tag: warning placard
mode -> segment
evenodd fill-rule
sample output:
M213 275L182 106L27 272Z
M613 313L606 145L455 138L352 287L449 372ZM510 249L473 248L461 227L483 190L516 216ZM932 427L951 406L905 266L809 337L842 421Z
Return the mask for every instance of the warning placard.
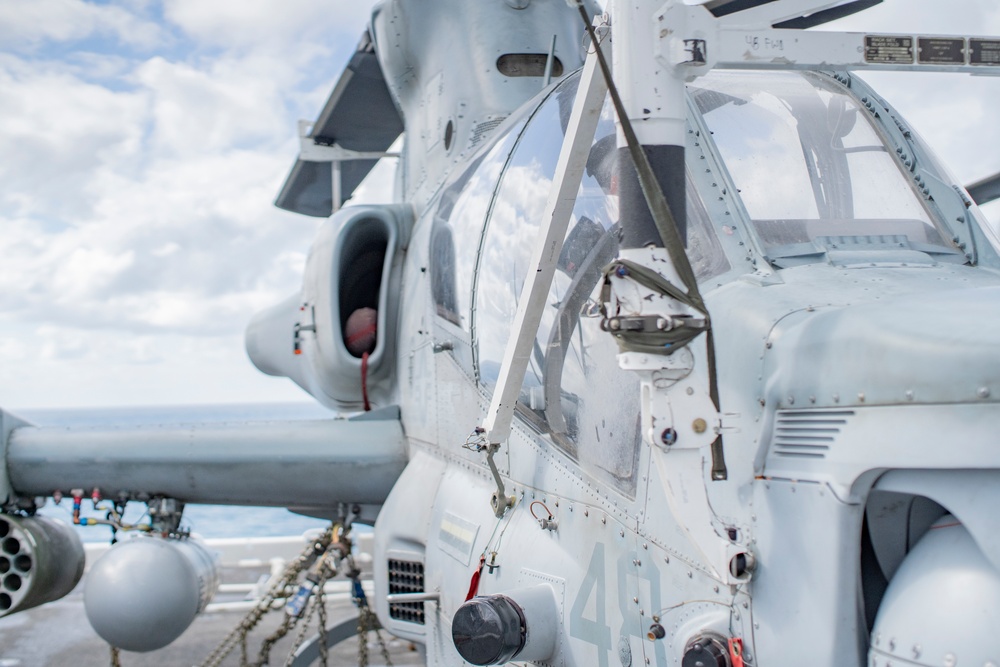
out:
M918 62L924 64L952 64L965 65L966 44L964 38L942 38L918 37Z
M913 37L905 37L882 35L866 35L865 40L865 61L872 63L895 64L910 64L914 62Z
M1000 65L1000 40L990 39L982 39L970 38L969 43L969 61L970 65Z

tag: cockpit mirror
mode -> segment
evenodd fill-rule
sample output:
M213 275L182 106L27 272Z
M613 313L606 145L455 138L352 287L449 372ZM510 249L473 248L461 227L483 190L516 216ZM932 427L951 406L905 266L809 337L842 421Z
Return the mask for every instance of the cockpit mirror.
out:
M857 115L858 109L852 105L849 109L847 102L844 97L839 96L832 98L827 108L828 113L827 122L828 127L834 140L841 140L849 135L853 129L857 121Z

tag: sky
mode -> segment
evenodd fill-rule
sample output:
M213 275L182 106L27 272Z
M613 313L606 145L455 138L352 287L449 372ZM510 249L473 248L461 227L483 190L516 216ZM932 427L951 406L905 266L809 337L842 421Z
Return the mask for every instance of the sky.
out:
M255 370L244 352L243 331L251 315L297 291L310 242L322 221L281 211L271 205L297 154L296 120L316 117L365 27L373 0L211 0L0 0L0 408L113 406L310 400L287 379L267 377ZM959 75L865 74L937 151L963 184L1000 171L1000 79ZM1000 35L1000 7L992 0L886 0L882 5L838 23L837 29Z

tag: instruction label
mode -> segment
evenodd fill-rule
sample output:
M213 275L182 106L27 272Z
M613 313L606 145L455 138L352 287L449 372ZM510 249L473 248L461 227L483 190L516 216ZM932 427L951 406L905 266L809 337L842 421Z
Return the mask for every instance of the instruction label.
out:
M982 39L970 38L969 42L970 58L970 65L1000 65L1000 40Z
M965 65L966 43L964 38L941 38L919 37L918 42L918 62L922 64L952 64Z
M913 41L912 37L868 35L865 38L865 61L872 63L895 64L910 64L914 63Z

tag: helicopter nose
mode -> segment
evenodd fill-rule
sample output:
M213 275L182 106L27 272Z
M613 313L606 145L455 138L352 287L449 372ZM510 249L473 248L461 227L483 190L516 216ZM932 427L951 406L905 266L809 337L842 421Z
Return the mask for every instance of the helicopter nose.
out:
M783 319L771 333L765 371L768 401L783 407L823 407L920 403L967 403L1000 398L1000 354L996 354L1000 336L1000 286L912 294L845 307L808 308Z

